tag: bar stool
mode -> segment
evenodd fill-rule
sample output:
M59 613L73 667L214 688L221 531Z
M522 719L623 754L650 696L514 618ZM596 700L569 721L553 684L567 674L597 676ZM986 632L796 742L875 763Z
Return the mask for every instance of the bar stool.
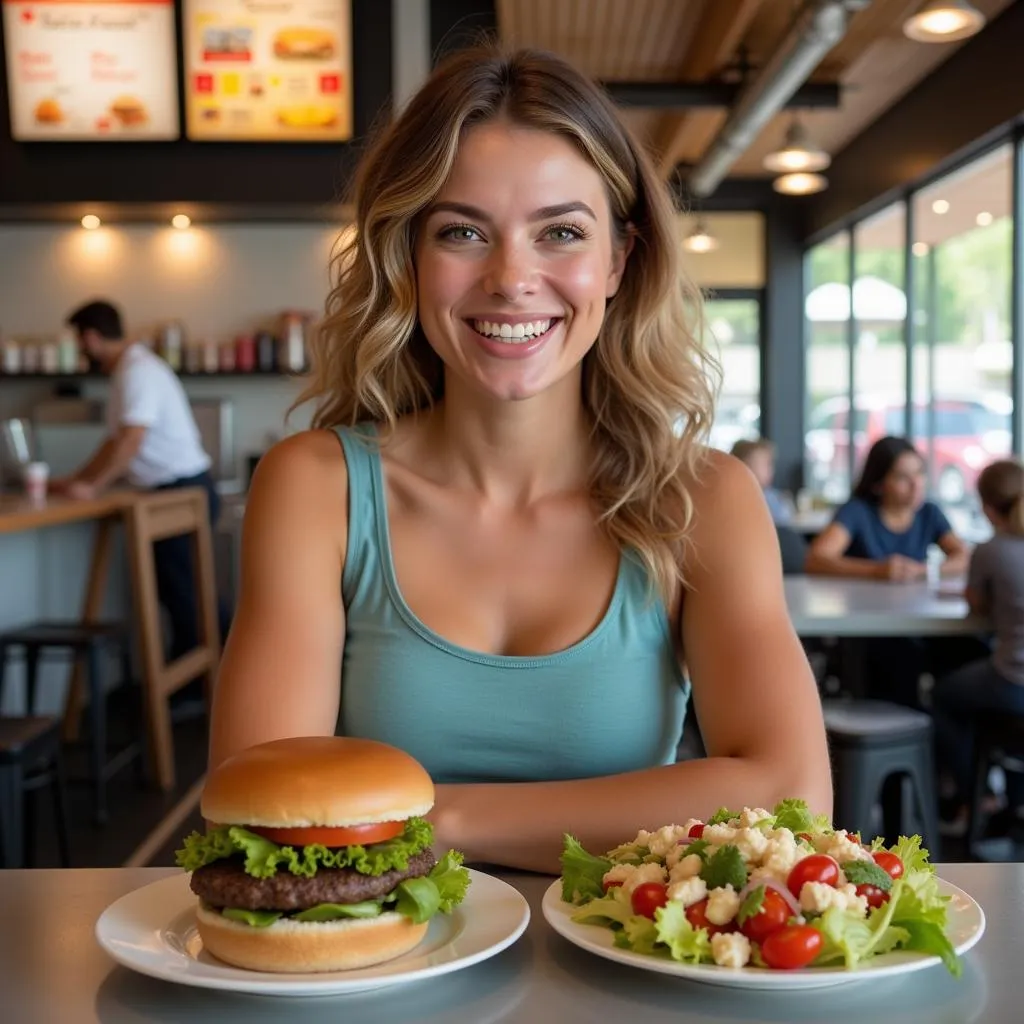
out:
M59 857L62 868L71 866L66 809L67 805L61 757L60 720L53 716L1 717L0 721L0 864L7 869L33 865L34 845L35 834L33 804L25 797L48 783L52 789Z
M899 779L895 829L887 821L886 831L905 835L920 834L934 861L939 859L938 809L932 746L932 724L929 715L893 703L869 700L824 700L823 711L834 775L835 808L834 819L839 826L861 835L864 840L870 838L875 828L873 810L889 780Z
M203 677L205 700L209 710L220 654L220 646L212 543L205 491L201 488L184 488L150 492L134 501L127 513L128 545L143 667L143 685L149 753L159 786L167 792L175 786L174 746L169 698L194 679ZM153 546L160 539L189 534L192 569L198 615L199 644L170 663L165 662Z
M966 842L968 854L976 860L1001 859L991 857L986 851L985 846L1000 848L1005 847L1007 843L983 842L981 835L983 820L981 805L985 795L989 769L1005 755L1020 757L1024 750L1024 717L1006 712L979 712L974 717L975 730L973 782L969 803Z
M123 682L131 684L130 639L127 627L120 623L87 623L59 621L43 621L0 633L0 691L9 655L19 648L23 653L26 667L27 707L30 714L35 712L39 658L53 652L70 653L75 660L84 659L86 667L85 678L89 696L90 737L89 742L89 777L94 789L94 818L101 825L107 821L106 781L128 764L140 758L142 746L136 739L108 758L107 717L107 692L100 668L102 654L109 651L120 661Z

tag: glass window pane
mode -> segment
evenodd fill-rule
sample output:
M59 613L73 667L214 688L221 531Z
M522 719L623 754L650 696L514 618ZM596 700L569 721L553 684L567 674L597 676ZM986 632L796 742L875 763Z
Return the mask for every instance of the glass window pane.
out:
M974 490L978 473L987 463L1011 451L1011 351L1010 308L1012 241L1012 149L1005 145L919 192L915 198L914 272L915 276L914 441L929 460L929 488L959 530L974 540L989 533Z
M848 324L850 313L849 264L849 236L845 231L808 250L805 263L806 296L805 309L807 391L807 431L805 437L805 487L816 497L836 502L845 498L849 489L849 446L847 425L849 385Z
M711 445L727 452L738 439L758 437L760 428L760 303L758 299L711 299L707 301L705 309L705 327L710 336L707 340L710 349L721 362L723 373L722 387L710 436Z

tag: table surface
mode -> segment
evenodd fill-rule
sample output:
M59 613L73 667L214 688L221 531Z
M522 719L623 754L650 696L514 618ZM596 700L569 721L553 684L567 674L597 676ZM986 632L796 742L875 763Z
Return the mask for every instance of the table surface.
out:
M58 497L48 497L40 502L34 502L23 495L0 495L0 534L11 533L100 518L120 513L137 497L137 493L129 490L110 491L91 499L77 499Z
M945 580L936 586L924 581L905 583L817 576L787 576L784 581L787 606L795 629L800 636L922 636L984 633L991 626L983 617L969 616L966 601L962 595L963 581Z
M552 931L540 912L541 897L552 879L524 874L500 874L528 897L532 913L529 928L516 944L490 960L442 977L362 994L297 1001L190 988L145 977L113 963L94 940L94 923L105 907L125 893L174 873L174 868L0 871L0 900L5 925L0 931L0 989L3 993L3 1019L24 1024L103 1022L242 1022L283 1021L384 1024L463 1024L621 1021L642 1024L761 1021L919 1022L1001 1022L1019 1019L1020 948L1024 942L1024 864L940 864L938 874L970 893L984 908L988 921L985 935L965 959L963 976L955 980L940 966L903 977L818 992L770 993L704 986L606 961L580 950Z

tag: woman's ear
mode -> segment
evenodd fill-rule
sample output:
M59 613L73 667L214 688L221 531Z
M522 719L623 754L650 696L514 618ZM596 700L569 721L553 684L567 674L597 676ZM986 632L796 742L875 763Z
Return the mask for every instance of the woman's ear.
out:
M607 283L606 297L611 298L616 294L620 286L627 262L635 243L635 229L633 223L626 223L624 237L615 239L613 243L612 264Z

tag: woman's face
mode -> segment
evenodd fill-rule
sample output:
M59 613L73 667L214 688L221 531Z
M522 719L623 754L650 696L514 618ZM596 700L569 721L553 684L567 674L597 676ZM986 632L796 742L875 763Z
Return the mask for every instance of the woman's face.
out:
M613 223L604 184L599 174L570 141L552 133L493 122L469 129L461 142L452 173L418 228L416 259L419 319L429 342L452 375L471 388L501 401L529 399L561 381L577 381L581 362L600 332L608 298L615 294L622 276L629 247L613 239Z
M917 508L923 503L925 495L925 474L923 462L919 456L911 452L904 452L896 460L881 484L880 495L881 503L890 507Z

